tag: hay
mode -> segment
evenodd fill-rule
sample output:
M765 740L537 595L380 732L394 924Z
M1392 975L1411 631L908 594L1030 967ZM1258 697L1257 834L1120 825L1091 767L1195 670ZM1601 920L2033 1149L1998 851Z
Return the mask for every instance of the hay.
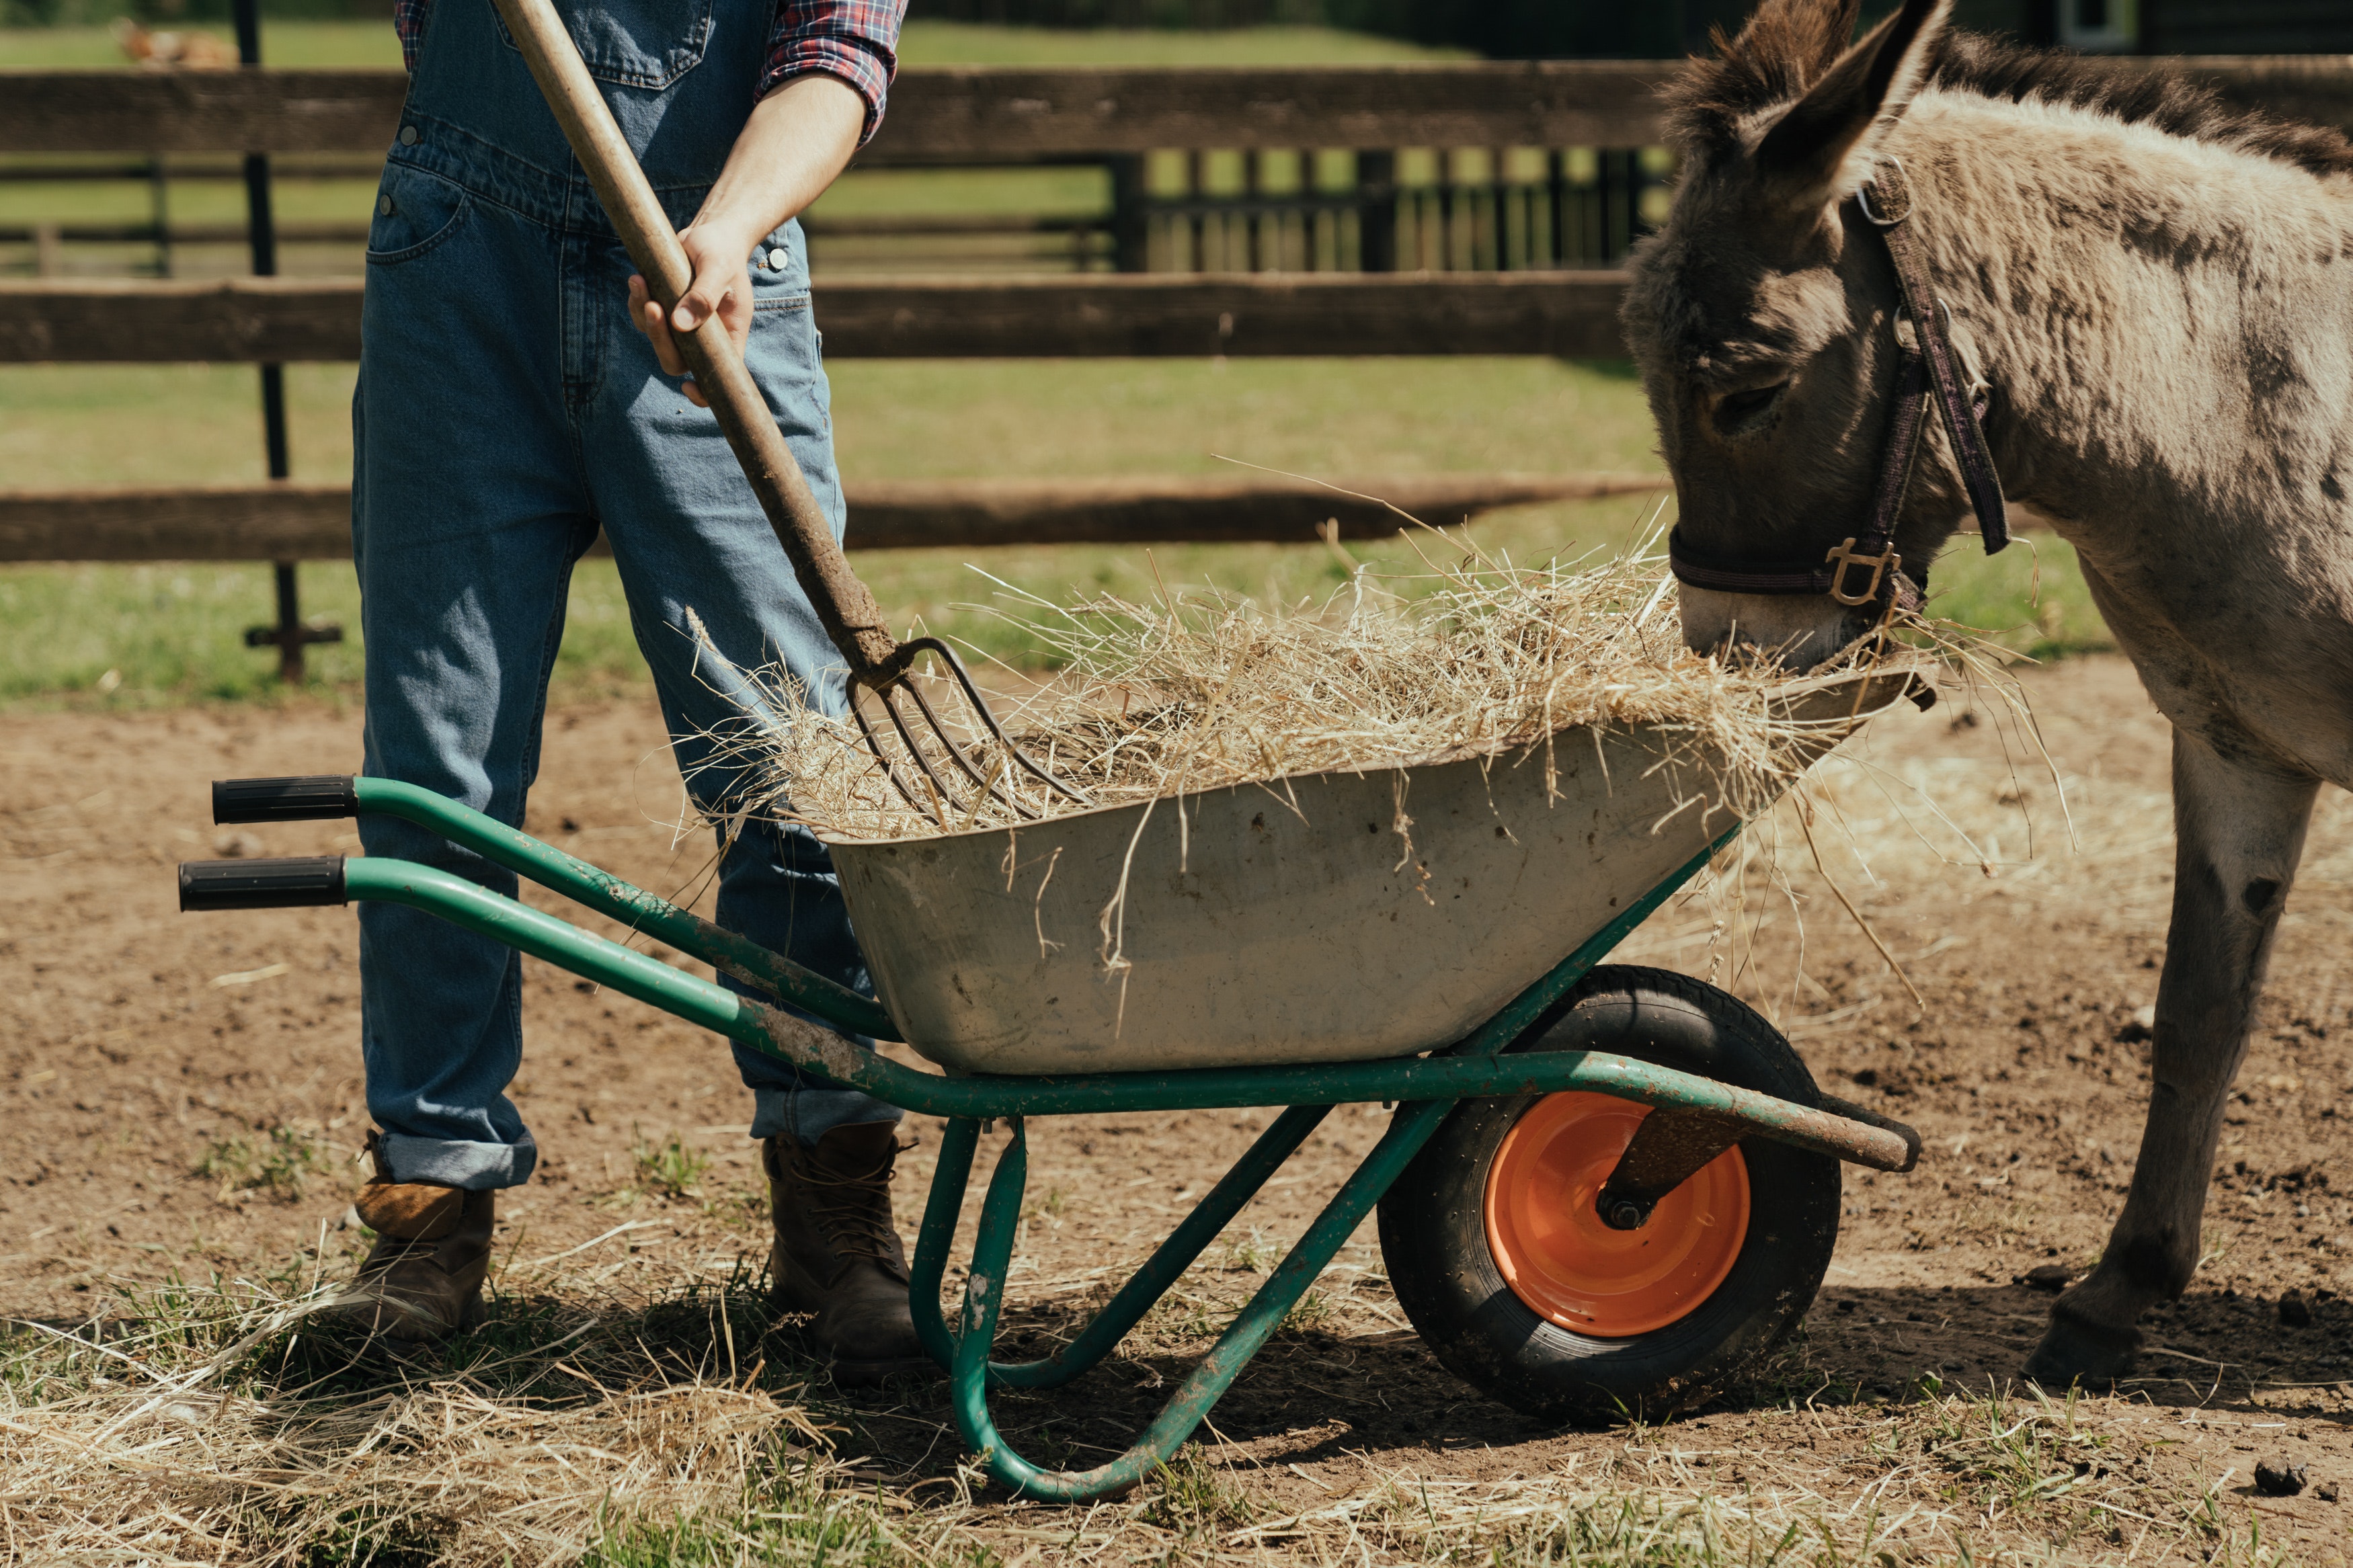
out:
M781 1509L807 1517L833 1510L839 1470L818 1422L761 1378L765 1363L733 1366L727 1352L761 1344L761 1315L723 1291L647 1306L609 1298L505 1299L494 1328L454 1342L458 1363L403 1366L353 1354L311 1320L333 1293L244 1282L193 1287L175 1284L126 1290L115 1314L77 1326L16 1325L0 1348L0 1533L8 1562L565 1563L596 1555L635 1533L703 1520L729 1533Z
M1092 805L1114 805L1305 773L1527 752L1573 727L1657 726L1683 761L1702 763L1715 805L1746 818L1771 805L1836 728L1794 718L1790 703L1820 681L1793 682L1769 661L1743 665L1698 657L1685 648L1662 559L1637 550L1596 564L1519 567L1473 552L1418 577L1378 580L1360 567L1327 602L1271 609L1212 588L1163 595L1146 605L1103 595L1063 605L1009 590L1002 607L1060 668L1060 679L1021 704L1007 723L1029 756L1085 793ZM1000 753L987 763L995 788L987 797L942 800L902 762L918 798L902 796L850 721L817 712L781 669L737 673L706 643L702 650L751 716L723 744L758 784L750 809L844 839L891 840L1018 824L1014 803L1046 818L1081 809L1017 773ZM1918 650L1878 637L1841 665L1846 674L1921 668Z

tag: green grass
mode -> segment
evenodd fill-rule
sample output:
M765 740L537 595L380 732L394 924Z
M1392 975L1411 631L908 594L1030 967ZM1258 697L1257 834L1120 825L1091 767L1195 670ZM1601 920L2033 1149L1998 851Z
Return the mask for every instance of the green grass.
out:
M2011 545L1997 556L1985 556L1974 533L1956 538L1936 563L1932 574L1931 613L1989 634L1993 641L2040 660L2109 649L2116 646L2090 597L2072 545L2052 534L2016 534Z
M901 39L901 61L910 65L1316 65L1461 58L1461 51L1437 50L1370 36L1314 27L1268 27L1232 31L1068 30L916 20L907 23ZM311 67L398 67L401 52L389 21L264 20L264 58L272 65ZM0 27L0 67L42 68L120 67L126 61L104 26ZM233 44L235 31L227 24L203 24L195 27Z
M1625 368L1516 358L1445 360L843 362L830 367L843 470L868 479L1240 473L1218 455L1342 481L1366 475L1655 468L1648 414ZM0 704L138 706L267 697L277 689L267 653L243 647L242 632L271 613L265 565L0 566ZM10 488L254 482L262 476L253 371L240 366L0 366L0 472ZM958 607L996 592L973 566L1050 599L1086 590L1144 596L1161 584L1205 583L1287 604L1330 591L1346 567L1324 547L1180 545L861 553L857 563L898 625L944 630L1018 665L1036 662L1024 636L988 614ZM1329 29L1270 28L1234 33L1060 31L915 22L902 39L909 63L1322 63L1430 57L1430 51ZM1964 540L1937 567L1937 608L2038 658L2107 645L2066 546L2045 539L2042 593L2032 600L2030 550L1980 561ZM824 201L821 216L921 211L1100 212L1108 199L1099 170L1048 169L992 172L854 171ZM556 686L571 697L634 686L644 679L613 566L592 559L576 571ZM1481 540L1524 561L1621 542L1645 510L1632 499L1499 513L1480 524ZM295 478L331 482L349 475L351 366L294 366L288 374ZM0 222L138 220L147 215L145 188L129 182L0 186ZM396 40L384 22L269 21L267 56L287 65L396 65ZM315 681L348 693L361 674L356 592L348 565L319 562L303 569L305 611L343 624L349 640L311 651ZM106 66L120 60L103 28L0 29L0 66ZM279 209L287 218L361 220L372 192L366 182L282 184ZM175 186L173 213L185 221L230 221L242 214L234 184ZM1416 573L1422 563L1400 542L1350 548L1380 572Z
M841 362L830 367L844 471L870 479L1240 473L1217 454L1314 476L1654 468L1647 412L1625 368L1525 358L1340 361ZM128 707L262 697L276 689L267 654L242 647L242 630L270 615L269 573L259 563L0 567L0 703ZM262 475L251 370L236 366L0 366L0 470L21 488L253 482ZM944 630L1018 666L1037 662L1021 631L970 605L997 592L973 566L1050 599L1094 590L1142 597L1166 584L1206 583L1284 604L1327 593L1345 578L1344 563L1324 546L1164 544L860 553L856 563L898 625ZM1936 609L2038 658L2109 646L2065 544L2037 535L1989 560L1963 537L1936 566ZM628 688L645 679L612 563L588 559L577 568L556 679L559 695L577 697ZM1622 542L1648 505L1630 497L1494 514L1477 526L1482 542L1525 562ZM288 376L296 477L330 482L348 475L350 367L297 366ZM303 571L305 612L339 620L351 640L312 650L316 680L348 691L361 673L356 589L347 564L317 562ZM1383 573L1419 573L1422 563L1403 541L1348 547ZM2037 550L2043 568L2039 603L2031 598Z
M327 1167L329 1161L315 1134L296 1127L281 1124L252 1136L215 1142L194 1168L197 1177L220 1182L221 1195L260 1190L287 1202L302 1197L311 1177Z
M1272 26L1234 30L1112 29L1057 29L911 20L902 35L902 62L913 65L1132 65L1142 66L1327 65L1472 58L1467 51L1431 48L1398 40L1322 27Z
M1273 27L1222 32L1077 30L997 26L918 20L908 23L901 41L902 60L918 66L989 64L1155 66L1335 64L1455 58L1458 53L1326 28ZM1051 216L1092 215L1106 210L1110 195L1103 171L1084 167L975 171L856 170L812 209L812 216L837 217L909 213L1023 212ZM264 58L276 66L397 67L401 54L388 21L265 21ZM134 182L94 182L87 186L47 182L30 185L0 185L0 224L143 222L152 215L147 186ZM50 28L0 28L0 68L108 68L126 63L103 26L65 26ZM288 182L276 189L278 216L288 222L364 222L375 192L372 182ZM242 219L243 189L232 182L182 182L170 196L172 217L183 223L223 223ZM224 24L207 27L227 41L234 35ZM290 268L299 268L307 258L289 258Z
M1240 472L1213 453L1314 475L1649 468L1649 426L1636 389L1621 369L1525 358L1377 361L844 362L830 367L844 469L868 479ZM128 707L260 697L275 689L268 654L242 647L242 631L270 615L269 572L259 563L0 567L0 702ZM236 366L0 366L0 472L20 488L258 482L262 473L252 371ZM1330 590L1345 569L1325 547L1172 545L860 553L857 563L901 626L919 620L1026 664L1024 639L989 616L953 608L995 592L966 563L1051 598L1077 588L1144 595L1159 581L1201 583L1288 601ZM569 696L607 690L644 679L612 563L592 558L577 568L556 683ZM289 393L295 477L329 482L349 475L351 367L292 367ZM1523 558L1622 538L1643 510L1638 498L1520 511L1482 525L1482 535ZM351 640L312 650L313 673L325 687L348 689L360 676L356 589L348 564L319 562L302 569L305 612L339 620ZM1407 549L1350 547L1389 571L1421 569Z
M264 19L264 58L269 64L291 67L398 67L402 63L399 45L388 19L373 21L308 21ZM128 62L104 26L0 27L0 68L70 68L121 67ZM235 28L222 23L199 25L189 30L207 32L234 47Z

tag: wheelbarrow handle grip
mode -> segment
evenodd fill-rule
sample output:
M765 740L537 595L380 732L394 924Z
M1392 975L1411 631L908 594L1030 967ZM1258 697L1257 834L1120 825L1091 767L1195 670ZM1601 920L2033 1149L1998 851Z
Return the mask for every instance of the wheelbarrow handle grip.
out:
M184 912L341 905L346 903L344 857L313 857L287 858L184 862L178 868L179 907Z
M352 775L305 775L213 781L212 789L213 821L222 825L349 818L358 814L356 783Z
M897 644L872 594L852 572L831 527L727 331L715 313L692 333L673 333L696 384L715 415L821 622L854 675L894 667ZM670 311L692 283L692 268L682 246L552 0L493 0L503 20L652 297Z

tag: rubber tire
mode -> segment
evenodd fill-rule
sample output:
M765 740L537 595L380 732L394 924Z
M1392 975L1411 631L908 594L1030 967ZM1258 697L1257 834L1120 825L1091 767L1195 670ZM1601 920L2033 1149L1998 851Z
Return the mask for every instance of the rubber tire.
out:
M1811 1304L1833 1254L1841 1205L1839 1161L1757 1137L1741 1142L1752 1193L1747 1233L1731 1272L1704 1302L1673 1324L1629 1339L1593 1339L1559 1327L1527 1307L1504 1279L1486 1238L1483 1202L1491 1166L1505 1133L1541 1097L1526 1095L1461 1101L1393 1185L1377 1208L1380 1242L1393 1289L1409 1320L1444 1367L1502 1403L1532 1415L1560 1422L1660 1417L1706 1401L1738 1378L1790 1332ZM1508 1049L1604 1051L1680 1069L1811 1107L1819 1102L1812 1077L1781 1034L1736 997L1673 972L1623 966L1599 967Z

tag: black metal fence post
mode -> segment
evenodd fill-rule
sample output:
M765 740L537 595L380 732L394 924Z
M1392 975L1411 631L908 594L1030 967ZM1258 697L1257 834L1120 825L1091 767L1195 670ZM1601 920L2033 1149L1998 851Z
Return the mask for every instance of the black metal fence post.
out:
M1142 272L1149 269L1149 224L1146 158L1142 154L1119 154L1106 160L1111 184L1112 206L1111 218L1113 268L1119 272Z
M340 626L307 627L301 617L297 562L274 562L276 625L248 628L244 637L248 647L276 647L278 650L280 681L298 686L305 678L304 649L308 644L342 641ZM272 277L277 273L276 239L269 157L264 153L248 153L242 161L248 204L248 233L253 274ZM282 364L264 363L259 369L268 477L273 480L285 480L290 472ZM258 0L236 0L235 14L241 68L255 68L260 64L260 36Z
M1396 156L1392 150L1361 151L1356 153L1359 222L1359 267L1362 271L1384 273L1397 271L1398 216Z
M159 152L151 156L148 166L151 213L155 249L156 275L166 279L174 275L174 261L169 224L168 172L164 155Z

